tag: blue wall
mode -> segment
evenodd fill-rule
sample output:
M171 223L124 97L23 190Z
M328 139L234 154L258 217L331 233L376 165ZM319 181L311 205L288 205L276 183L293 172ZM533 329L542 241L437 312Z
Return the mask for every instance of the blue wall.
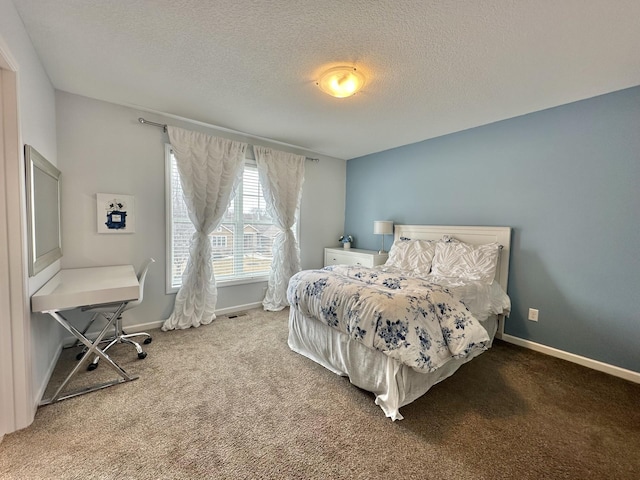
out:
M633 88L347 161L347 200L345 232L354 235L356 248L380 249L380 238L372 233L374 220L392 220L398 224L490 225L513 227L509 288L513 309L504 329L508 334L640 373L640 87ZM540 309L539 323L527 320L528 307Z

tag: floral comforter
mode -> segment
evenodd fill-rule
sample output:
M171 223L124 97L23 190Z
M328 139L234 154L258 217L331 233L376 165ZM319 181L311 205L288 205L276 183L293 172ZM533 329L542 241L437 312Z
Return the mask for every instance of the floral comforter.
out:
M295 308L305 315L310 316L346 334L370 348L375 349L418 371L429 372L436 370L453 358L462 358L477 350L487 350L491 341L486 331L461 301L457 299L446 287L414 277L357 266L334 265L320 270L302 271L293 276L289 283L287 295L291 308Z

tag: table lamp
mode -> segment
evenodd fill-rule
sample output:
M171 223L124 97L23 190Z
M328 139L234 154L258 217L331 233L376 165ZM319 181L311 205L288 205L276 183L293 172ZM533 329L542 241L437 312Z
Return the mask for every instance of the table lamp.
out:
M374 221L374 234L382 235L382 249L377 253L382 254L387 253L384 248L384 235L393 233L393 221Z

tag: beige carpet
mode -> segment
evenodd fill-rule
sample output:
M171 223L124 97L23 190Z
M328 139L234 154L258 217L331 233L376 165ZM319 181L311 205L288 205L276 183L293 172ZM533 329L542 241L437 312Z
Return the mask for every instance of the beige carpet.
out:
M361 479L640 479L640 385L501 342L402 410L405 420L392 423L374 403L371 395L287 348L287 311L273 314L256 310L234 320L222 317L207 327L164 333L156 330L146 360L138 360L131 347L121 346L113 355L129 372L139 374L141 379L38 409L34 423L24 430L7 435L0 445L0 478L5 479ZM83 373L81 380L114 376L104 364L97 371ZM66 349L58 370L71 366L75 353Z

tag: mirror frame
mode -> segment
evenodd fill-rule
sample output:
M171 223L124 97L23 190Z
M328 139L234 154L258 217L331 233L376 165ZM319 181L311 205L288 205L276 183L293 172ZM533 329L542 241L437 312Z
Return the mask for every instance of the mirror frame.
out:
M29 254L28 269L30 277L34 276L57 260L62 257L62 247L61 214L60 205L61 199L60 180L61 172L40 154L31 145L25 145L26 175L27 219L27 226ZM37 169L55 180L57 186L56 193L58 236L56 246L52 249L39 255L36 246L36 241L38 233L38 227L36 224L36 214L35 207L40 202L36 202L36 197L38 193L35 188L35 169ZM43 199L46 201L54 201L54 199Z

